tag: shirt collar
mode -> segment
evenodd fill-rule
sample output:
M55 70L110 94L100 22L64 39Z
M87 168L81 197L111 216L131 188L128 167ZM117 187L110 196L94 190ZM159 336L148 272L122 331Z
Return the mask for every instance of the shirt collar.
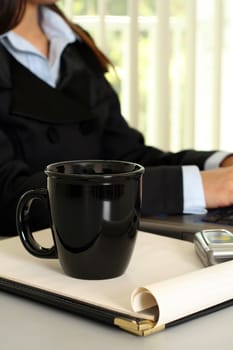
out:
M62 38L68 42L72 42L76 40L77 36L72 30L62 17L47 7L43 6L41 6L41 25L45 33L49 39L56 37Z
M41 5L40 10L40 15L41 25L43 29L49 40L51 40L56 37L62 39L68 44L74 42L77 38L77 36L72 30L62 17L47 7ZM16 50L21 51L25 51L36 52L35 48L30 43L19 36L13 31L10 31L0 35L0 41L7 41L9 45L13 47Z

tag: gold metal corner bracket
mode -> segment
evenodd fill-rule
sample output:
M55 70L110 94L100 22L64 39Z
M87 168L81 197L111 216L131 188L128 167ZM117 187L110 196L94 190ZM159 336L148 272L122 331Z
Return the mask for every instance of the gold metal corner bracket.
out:
M165 325L157 326L156 327L156 322L149 320L142 320L138 321L125 318L115 318L114 321L114 325L118 326L119 328L124 330L130 333L140 336L145 336L161 331L165 329Z

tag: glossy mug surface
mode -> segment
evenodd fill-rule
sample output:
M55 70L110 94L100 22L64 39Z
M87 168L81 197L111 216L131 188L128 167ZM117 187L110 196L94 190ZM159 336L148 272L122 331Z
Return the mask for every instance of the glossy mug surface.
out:
M39 189L28 191L20 198L17 209L16 219L18 233L24 246L32 255L42 258L58 258L65 273L70 276L85 279L103 279L117 277L124 273L130 260L134 247L140 215L142 179L144 169L141 165L129 162L100 160L89 160L85 161L69 161L50 164L45 170L47 177L47 189ZM54 245L50 248L44 248L35 240L30 230L28 217L32 202L38 199L46 199L48 203Z

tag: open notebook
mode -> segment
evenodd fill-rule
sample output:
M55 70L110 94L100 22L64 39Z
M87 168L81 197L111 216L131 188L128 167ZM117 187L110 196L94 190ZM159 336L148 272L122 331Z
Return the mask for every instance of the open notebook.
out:
M233 304L233 261L220 264L215 266L204 268L197 257L192 243L147 233L139 232L134 253L126 273L122 276L114 279L95 281L75 279L64 275L58 260L45 260L33 257L24 249L18 237L0 240L0 289L85 316L108 323L135 334L144 336L176 324ZM48 229L37 233L40 241L49 242L50 233Z

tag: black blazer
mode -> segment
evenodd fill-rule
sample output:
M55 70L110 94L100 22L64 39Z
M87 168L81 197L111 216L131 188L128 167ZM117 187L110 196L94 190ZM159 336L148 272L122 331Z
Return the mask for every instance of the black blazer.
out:
M73 159L114 159L132 161L142 164L146 167L143 183L143 196L142 215L152 215L157 212L180 213L183 208L182 177L180 164L197 164L201 170L205 161L213 152L199 152L188 150L176 153L164 152L159 149L145 146L142 135L137 131L129 127L121 114L119 102L117 95L105 78L95 57L90 50L84 43L78 41L66 47L62 58L60 79L55 89L49 86L20 64L0 45L0 189L1 235L10 235L16 233L15 222L15 210L18 199L26 190L46 186L46 177L43 171L47 164L58 161ZM47 213L41 208L35 212L32 222L33 229L39 229L47 226Z

